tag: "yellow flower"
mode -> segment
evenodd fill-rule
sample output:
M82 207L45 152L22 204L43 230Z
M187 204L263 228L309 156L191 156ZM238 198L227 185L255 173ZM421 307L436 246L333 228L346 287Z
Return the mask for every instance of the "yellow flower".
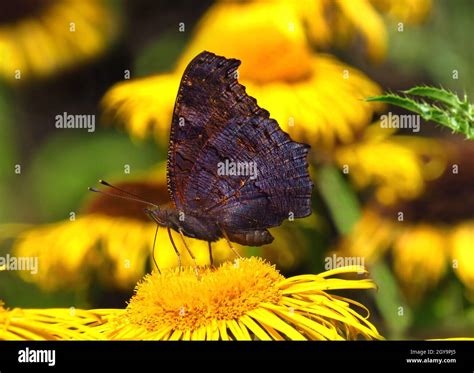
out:
M440 176L446 168L447 158L447 149L438 140L409 136L392 136L393 130L382 128L378 122L366 129L361 139L354 143L338 147L334 151L334 157L337 164L348 175L355 186L361 189L375 186L375 195L378 201L383 204L392 204L401 199L412 199L420 195L424 190L426 182L433 180Z
M8 309L4 308L3 304L0 300L0 340L71 340L94 339L100 339L102 336L93 329L85 327L85 325L100 322L100 315L90 311L71 308L67 309L18 309L20 308Z
M297 23L298 17L291 4L277 1L273 2L252 1L250 2L224 2L213 5L202 18L199 23L193 38L181 56L178 62L178 69L183 70L189 62L204 49L228 57L238 58L244 62L239 68L239 78L256 83L286 82L288 83L302 81L312 74L312 55L310 46L307 42L303 26Z
M91 59L102 53L117 32L117 17L106 4L103 0L60 0L40 1L18 0L14 2L4 1L0 6L0 77L10 82L14 82L21 77L21 80L48 76L61 70L66 69Z
M424 192L412 200L401 200L393 204L372 203L366 208L363 215L352 231L341 245L341 250L348 255L364 256L369 264L379 260L388 254L392 257L394 271L410 300L417 301L425 293L436 286L450 267L466 287L468 298L474 295L474 263L472 249L474 230L474 200L471 192L473 187L472 178L474 147L470 144L456 144L456 146L448 146L448 165L441 177L427 183Z
M198 279L192 268L168 270L147 275L138 286L126 309L98 309L94 310L64 309L4 309L0 303L0 340L20 339L25 340L38 339L115 340L132 339L171 340L317 340L382 339L375 326L368 321L368 311L363 305L351 299L328 293L333 291L373 289L377 286L369 279L342 279L334 276L360 276L367 273L363 267L343 267L316 275L303 275L285 278L271 265L259 258L248 258L224 263L218 268L200 268ZM355 310L355 306L365 311L367 316L363 316Z
M448 243L443 236L444 230L421 223L415 227L403 231L393 244L393 251L392 249L394 271L402 282L411 299L426 292L426 290L435 287L446 271L448 255L446 244Z
M260 106L264 107L295 140L309 142L314 146L331 148L336 143L350 143L369 122L373 114L381 106L374 106L362 101L364 97L380 92L379 87L360 72L327 55L313 53L308 44L297 14L292 6L283 2L271 2L230 3L224 2L213 5L204 16L197 27L194 37L180 58L173 72L117 84L106 93L103 100L104 115L110 121L114 119L123 124L134 137L143 138L152 130L156 138L163 146L167 145L169 128L179 83L185 67L197 53L207 50L223 56L237 58L243 62L239 70L239 81L246 86L248 94L256 98Z
M106 339L200 340L340 340L361 338L372 339L382 339L375 327L364 317L351 308L351 304L364 308L361 304L343 297L329 294L328 291L347 289L370 289L376 287L370 279L348 280L331 277L342 274L354 274L364 268L342 268L315 275L304 275L285 278L272 266L261 259L253 257L225 263L218 268L201 268L198 279L192 268L187 268L180 272L176 269L148 275L138 286L125 312L112 314L104 324L95 326L96 331L102 333Z
M91 273L98 274L106 285L126 289L132 286L145 270L150 253L155 230L155 224L125 217L113 217L100 214L87 214L72 221L66 220L61 222L30 228L20 235L13 246L13 255L24 257L38 257L40 267L37 274L32 274L28 272L20 272L21 277L26 281L33 282L45 290L73 289L90 287Z
M387 49L387 33L383 17L384 12L397 22L416 23L423 21L431 7L431 0L304 0L300 1L280 0L280 1L293 6L297 12L309 38L320 48L326 48L332 46L346 48L356 40L364 42L367 54L372 61L379 62L385 58Z
M370 59L378 63L385 58L387 47L387 34L383 20L368 0L343 1L335 0L307 0L308 4L314 1L314 6L315 13L305 11L300 3L301 13L305 25L308 27L308 35L315 44L321 47L336 46L347 47L352 43L356 36L361 36L365 44L366 50Z

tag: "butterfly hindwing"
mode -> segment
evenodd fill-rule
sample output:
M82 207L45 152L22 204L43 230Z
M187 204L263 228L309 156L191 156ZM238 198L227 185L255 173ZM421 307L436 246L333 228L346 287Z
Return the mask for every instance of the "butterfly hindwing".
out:
M254 117L236 117L216 136L209 141L195 161L193 181L187 184L184 194L188 197L187 207L214 216L218 216L221 223L228 227L238 227L242 229L259 229L278 225L292 213L295 218L310 215L310 201L312 186L308 173L306 159L308 147L292 141L288 135L279 129L277 122L271 119ZM225 164L226 160L234 164L249 165L252 174L236 175L228 174L218 175L219 165Z

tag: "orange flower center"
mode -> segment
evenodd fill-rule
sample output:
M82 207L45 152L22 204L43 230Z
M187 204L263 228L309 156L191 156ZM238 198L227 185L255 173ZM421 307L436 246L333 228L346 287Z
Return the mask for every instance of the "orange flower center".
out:
M150 331L154 331L165 326L169 326L174 330L194 330L203 326L210 325L213 321L237 319L247 312L255 309L262 303L278 303L281 298L281 292L277 285L283 278L273 266L258 258L247 258L224 264L217 268L203 268L199 270L199 279L196 275L193 268L186 268L180 272L176 269L149 275L137 286L136 293L131 299L127 308L126 316L132 324L143 326Z

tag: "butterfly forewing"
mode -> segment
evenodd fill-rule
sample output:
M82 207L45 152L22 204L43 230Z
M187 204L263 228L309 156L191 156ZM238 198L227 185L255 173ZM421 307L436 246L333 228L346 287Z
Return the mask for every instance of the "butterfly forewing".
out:
M236 70L241 62L233 59L226 59L204 51L190 63L183 76L175 106L170 139L168 163L168 182L170 193L178 209L206 217L218 218L220 223L232 231L251 229L261 229L278 225L292 213L294 217L302 217L311 214L310 201L313 186L308 174L307 154L308 146L292 141L288 134L282 131L275 120L270 119L267 111L258 107L256 100L246 94L245 87L237 82ZM256 175L223 175L218 173L218 166L227 161L238 162L255 165Z

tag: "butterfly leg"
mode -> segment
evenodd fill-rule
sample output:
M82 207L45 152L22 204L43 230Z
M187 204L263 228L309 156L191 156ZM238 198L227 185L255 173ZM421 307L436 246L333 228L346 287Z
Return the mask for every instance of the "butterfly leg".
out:
M227 234L223 228L219 226L220 229L230 248L235 255L236 256L239 258L243 257L236 251L231 242Z
M212 242L208 241L209 256L210 262L210 266L212 267L214 266L213 259L212 250L211 243Z
M159 227L159 225L157 224L154 237L152 251L152 258L155 265L159 273L161 274L161 271L159 267L155 258L155 248L157 235Z
M181 255L179 251L176 246L172 236L170 228L168 227L167 229L170 240L174 250L178 258L178 267L180 271L181 269L182 264L181 261Z
M180 234L184 245L189 254L192 259L194 264L194 269L197 277L198 276L199 276L198 268L195 256L194 255L188 246L186 241L182 230L180 229L178 230Z

